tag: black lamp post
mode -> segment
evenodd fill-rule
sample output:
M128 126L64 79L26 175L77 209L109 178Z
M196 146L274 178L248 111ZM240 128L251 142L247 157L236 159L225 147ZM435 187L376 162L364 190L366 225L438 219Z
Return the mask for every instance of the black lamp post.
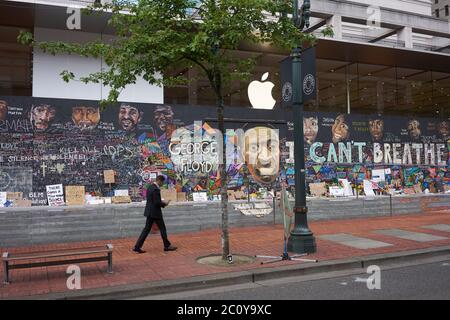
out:
M312 253L316 252L316 245L315 238L308 226L307 219L306 190L304 151L303 107L303 100L301 72L301 53L302 49L300 43L299 47L294 48L292 54L292 66L293 70L292 74L293 100L294 134L295 175L295 205L294 209L295 217L295 223L294 228L291 232L287 247L289 252L300 253ZM309 27L310 7L310 0L304 0L301 11L302 13L300 19L298 13L298 0L293 0L294 4L294 8L293 19L296 26L301 30Z

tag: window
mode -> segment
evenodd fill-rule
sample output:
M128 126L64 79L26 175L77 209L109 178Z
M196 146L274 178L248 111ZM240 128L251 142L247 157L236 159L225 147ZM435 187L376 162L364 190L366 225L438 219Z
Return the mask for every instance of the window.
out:
M0 95L31 96L32 91L31 78L31 68L32 62L31 49L28 47L17 43L17 37L20 30L24 30L28 28L23 28L4 26L0 26Z
M439 0L435 0L434 3L437 4L438 4Z
M440 18L439 17L439 9L435 9L435 13L436 17Z
M449 5L446 5L445 8L445 15L448 16L449 16Z

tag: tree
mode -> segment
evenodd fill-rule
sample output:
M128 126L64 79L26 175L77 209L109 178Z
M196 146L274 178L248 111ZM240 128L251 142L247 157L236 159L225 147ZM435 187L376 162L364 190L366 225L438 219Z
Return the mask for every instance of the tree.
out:
M166 72L169 68L197 66L207 78L215 96L219 130L224 133L224 98L223 89L230 81L247 79L255 62L253 59L237 60L230 52L237 49L241 43L268 44L283 48L290 49L303 43L313 44L317 39L311 34L304 34L296 27L289 16L292 11L292 0L114 0L110 3L102 4L97 3L87 9L91 14L110 14L109 24L115 29L117 37L109 42L95 41L83 44L78 44L59 42L36 42L30 33L22 32L17 39L22 43L37 47L47 53L54 55L63 53L104 59L108 69L77 79L86 83L103 83L111 88L108 98L101 101L102 106L116 102L120 93L127 85L135 83L138 77L142 76L148 83L167 86L171 86L187 80L178 75L168 76ZM230 252L228 230L227 191L226 164L219 165L221 181L222 234L222 258L226 259ZM65 81L75 80L75 75L69 70L64 70L60 74ZM221 151L225 162L225 147ZM160 74L166 75L161 79Z

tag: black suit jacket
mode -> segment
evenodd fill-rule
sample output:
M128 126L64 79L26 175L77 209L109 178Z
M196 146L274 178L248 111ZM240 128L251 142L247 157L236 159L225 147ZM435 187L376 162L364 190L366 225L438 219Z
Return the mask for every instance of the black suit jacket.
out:
M144 215L146 217L150 217L156 219L162 219L162 212L161 208L165 207L166 206L163 202L162 203L160 190L156 185L152 184L147 190L147 197L146 195L147 200Z

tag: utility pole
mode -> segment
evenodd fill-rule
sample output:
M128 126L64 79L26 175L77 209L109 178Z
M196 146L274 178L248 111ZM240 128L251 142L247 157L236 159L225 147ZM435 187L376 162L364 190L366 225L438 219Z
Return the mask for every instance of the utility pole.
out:
M295 208L294 206L295 220L294 228L291 232L287 245L288 251L296 253L316 253L316 243L315 238L308 226L307 220L306 189L304 139L303 116L303 86L301 77L302 63L301 57L302 49L302 43L299 46L293 49L292 55L292 70L293 80L292 84L293 90L293 107L294 129L294 144L295 166ZM305 27L309 28L310 8L310 0L304 0L301 11L301 17L299 17L298 0L294 0L294 6L293 18L295 25L302 31Z

